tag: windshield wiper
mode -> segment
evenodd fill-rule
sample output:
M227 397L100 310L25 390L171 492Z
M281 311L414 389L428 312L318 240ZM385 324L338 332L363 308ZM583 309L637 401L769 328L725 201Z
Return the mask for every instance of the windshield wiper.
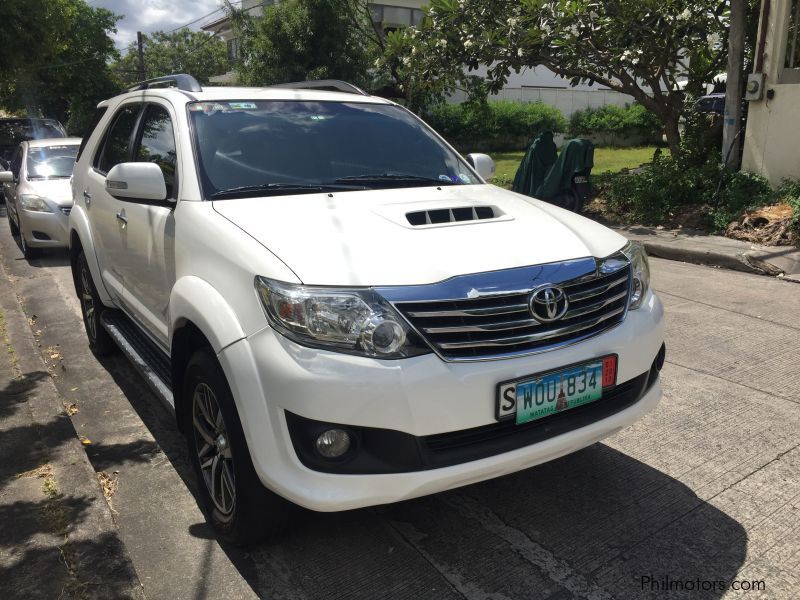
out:
M287 195L299 193L317 193L329 191L356 190L361 190L366 189L362 186L352 185L316 184L272 183L264 184L234 187L216 192L209 197L213 199L244 197L251 195L262 195L266 196Z
M395 182L399 183L403 182L436 185L459 185L451 180L445 180L411 174L397 173L380 173L378 174L367 174L347 176L335 179L336 183L343 182L374 183Z

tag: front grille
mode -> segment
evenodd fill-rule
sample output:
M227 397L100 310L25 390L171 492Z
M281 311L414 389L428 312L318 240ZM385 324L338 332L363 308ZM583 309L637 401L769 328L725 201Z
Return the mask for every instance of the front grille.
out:
M532 317L529 304L532 289L518 290L505 294L500 291L474 298L396 302L396 307L441 356L449 360L466 360L515 355L551 349L579 341L600 333L620 323L625 317L630 287L630 265L618 261L613 272L605 273L600 270L566 281L549 281L545 283L561 285L568 297L568 310L562 318L552 323L541 323Z

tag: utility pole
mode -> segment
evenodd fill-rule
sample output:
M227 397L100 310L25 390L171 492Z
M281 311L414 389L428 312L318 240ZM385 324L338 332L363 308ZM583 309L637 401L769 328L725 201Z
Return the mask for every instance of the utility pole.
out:
M740 148L742 135L738 135L742 125L741 113L743 88L742 84L745 32L745 19L747 4L745 0L730 0L730 24L726 92L723 129L723 140L722 159L728 168L739 171L740 165Z
M144 60L143 36L141 31L137 31L138 58L139 81L146 81L146 74Z

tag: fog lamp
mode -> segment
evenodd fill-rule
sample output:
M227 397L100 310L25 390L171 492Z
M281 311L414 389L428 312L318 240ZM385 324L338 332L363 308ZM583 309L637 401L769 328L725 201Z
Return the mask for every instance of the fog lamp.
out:
M346 431L337 428L327 430L320 434L315 443L316 448L320 455L326 458L337 458L342 456L349 450L351 443L350 435Z

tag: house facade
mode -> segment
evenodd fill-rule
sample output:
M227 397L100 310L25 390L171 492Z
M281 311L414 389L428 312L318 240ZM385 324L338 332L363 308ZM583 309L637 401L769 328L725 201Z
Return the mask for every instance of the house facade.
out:
M748 79L747 95L750 99L746 127L742 169L764 175L773 185L777 185L784 179L800 179L800 155L797 151L800 129L800 0L762 0L759 33L755 51L754 72ZM760 86L756 91L754 83Z

